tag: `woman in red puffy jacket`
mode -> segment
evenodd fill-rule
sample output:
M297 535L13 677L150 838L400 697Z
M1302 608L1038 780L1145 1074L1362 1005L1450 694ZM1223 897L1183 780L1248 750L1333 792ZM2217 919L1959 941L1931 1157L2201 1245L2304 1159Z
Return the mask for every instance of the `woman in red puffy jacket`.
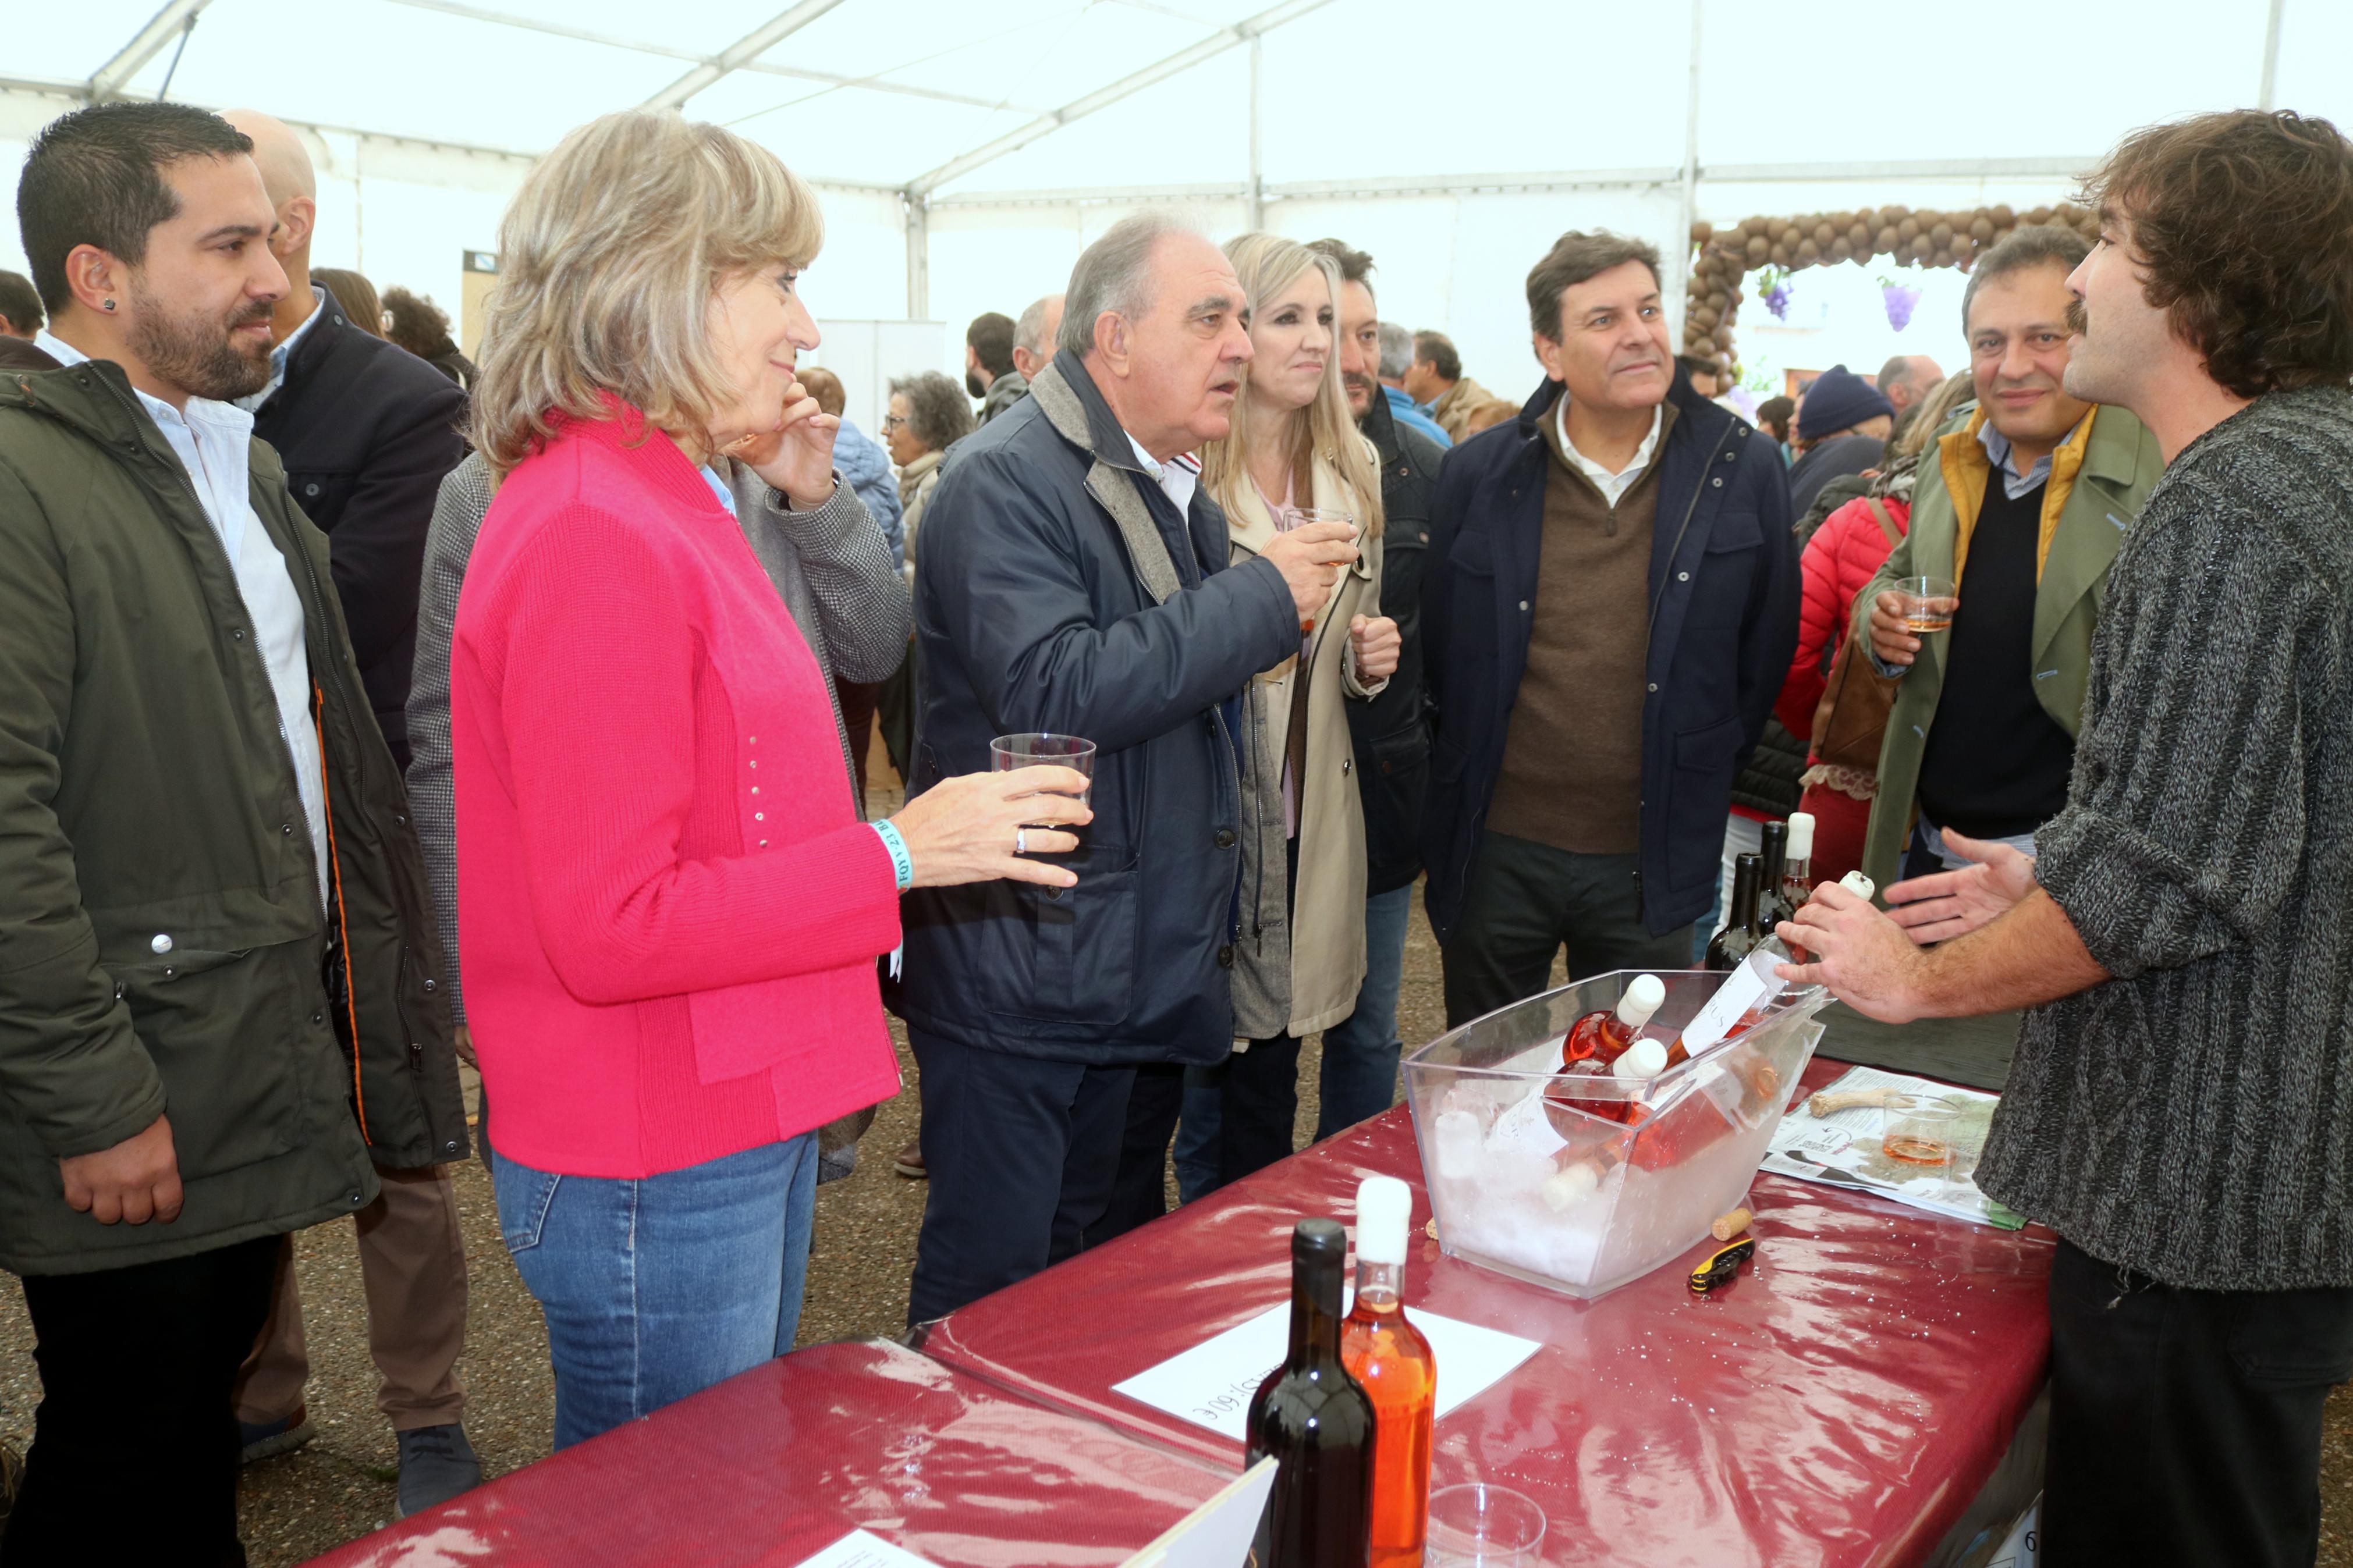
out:
M1776 707L1777 717L1795 734L1810 737L1833 656L1850 633L1851 605L1909 526L1911 474L1905 471L1884 496L1855 498L1832 511L1807 542L1801 557L1802 597L1799 634L1789 671ZM1815 817L1811 868L1815 881L1836 880L1860 867L1876 784L1875 772L1828 764L1810 754L1800 809Z

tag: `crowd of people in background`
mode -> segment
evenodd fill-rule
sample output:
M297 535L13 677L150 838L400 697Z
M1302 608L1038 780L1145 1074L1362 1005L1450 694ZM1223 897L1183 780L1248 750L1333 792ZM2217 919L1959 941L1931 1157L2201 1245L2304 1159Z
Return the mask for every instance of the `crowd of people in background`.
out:
M0 1235L37 1331L45 1397L4 1547L9 1562L236 1552L235 1468L311 1434L292 1230L352 1215L405 1512L478 1482L456 1376L468 1288L450 1165L480 1147L507 1248L546 1320L562 1447L792 1348L819 1183L849 1173L876 1105L902 1089L884 1009L905 1023L921 1132L892 1163L928 1184L907 1318L917 1326L1160 1215L1169 1169L1187 1203L1293 1152L1302 1043L1321 1036L1319 1139L1395 1103L1402 961L1417 884L1440 952L1450 1026L1540 994L1554 972L1690 968L1765 821L1810 811L1819 879L1860 868L1883 891L1807 905L1809 973L1877 1016L2031 1008L1982 1184L2060 1231L2046 1549L2056 1560L2218 1561L2256 1536L2310 1560L2321 1397L2353 1369L2353 1206L2342 889L2353 883L2347 499L2353 480L2353 146L2323 121L2226 113L2139 133L2094 176L2103 238L2029 226L1974 260L1951 376L1926 353L1824 373L1743 415L1725 365L1673 353L1658 250L1599 229L1563 233L1526 274L1533 395L1495 396L1443 333L1381 319L1376 258L1339 238L1209 237L1177 215L1126 216L1084 249L1060 290L968 324L964 372L890 378L878 430L858 429L800 288L825 239L817 195L771 153L725 130L643 110L593 121L533 165L501 225L501 273L470 357L433 300L311 261L319 189L301 138L269 115L117 101L61 117L33 143L18 200L31 279L0 272ZM1916 629L1916 577L1955 597L1947 631ZM870 817L878 733L904 800ZM1092 742L1083 770L1021 745L1043 734ZM2210 1131L2234 1119L2266 1145L2218 1157ZM470 1133L459 1064L481 1077Z

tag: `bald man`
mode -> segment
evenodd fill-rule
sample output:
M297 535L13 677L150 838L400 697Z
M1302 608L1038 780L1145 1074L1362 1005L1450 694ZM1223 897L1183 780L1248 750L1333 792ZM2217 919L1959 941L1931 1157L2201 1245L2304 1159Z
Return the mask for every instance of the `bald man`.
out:
M1013 351L1016 370L1027 379L1033 379L1051 361L1063 311L1064 295L1058 293L1046 295L1028 307L1017 322Z
M293 499L328 539L332 574L364 688L383 736L405 771L409 759L405 716L413 658L425 538L440 481L463 458L464 393L436 369L349 320L331 295L310 279L318 191L310 154L297 132L268 114L242 109L225 117L249 138L278 225L269 242L290 285L273 310L269 382L239 404L255 414L254 434L278 449ZM453 1373L466 1327L467 1279L453 1185L438 1166L406 1171L380 1169L381 1195L356 1216L372 1353L383 1378L377 1401L397 1433L402 1514L431 1506L480 1482L480 1468L461 1427L463 1393ZM308 1368L294 1270L281 1265L269 1326L239 1376L235 1403L248 1460L299 1447L311 1432L303 1398ZM424 1051L415 1068L435 1095L459 1101L455 1056L446 1047Z
M1897 416L1889 437L1890 445L1905 432L1915 412L1944 381L1945 374L1934 359L1925 354L1892 357L1880 370L1875 386L1887 400Z

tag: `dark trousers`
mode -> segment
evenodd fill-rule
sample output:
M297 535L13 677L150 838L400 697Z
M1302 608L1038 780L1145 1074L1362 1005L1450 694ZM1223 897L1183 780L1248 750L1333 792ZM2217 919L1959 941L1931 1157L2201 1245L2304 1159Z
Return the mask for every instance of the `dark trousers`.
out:
M1166 1212L1166 1173L1171 1138L1177 1123L1190 1069L1173 1063L1154 1063L1135 1067L1127 1106L1112 1199L1103 1217L1084 1233L1084 1246L1095 1247L1161 1216Z
M1490 831L1484 834L1471 869L1459 920L1441 953L1447 1022L1450 1028L1546 990L1555 956L1565 948L1571 981L1618 969L1682 970L1691 966L1692 931L1688 924L1654 936L1638 914L1638 856L1577 854Z
M855 784L861 812L867 791L867 770L881 682L851 682L837 679L835 684L849 752Z
M2042 1560L2052 1568L2131 1563L2135 1568L2288 1568L2311 1564L2316 1558L2323 1407L2330 1387L2353 1374L2353 1288L2251 1292L2178 1289L2103 1262L2062 1239L2050 1280L2052 1418L2042 1514Z
M1032 1058L958 1045L911 1026L908 1038L922 1078L920 1143L929 1180L908 1310L910 1325L936 1319L1080 1251L1111 1204L1134 1069Z
M14 1568L50 1564L244 1564L236 1510L239 1442L231 1394L239 1369L268 1318L280 1237L267 1236L185 1258L79 1274L26 1277L23 1282L43 1392L23 1487L0 1542L0 1564Z

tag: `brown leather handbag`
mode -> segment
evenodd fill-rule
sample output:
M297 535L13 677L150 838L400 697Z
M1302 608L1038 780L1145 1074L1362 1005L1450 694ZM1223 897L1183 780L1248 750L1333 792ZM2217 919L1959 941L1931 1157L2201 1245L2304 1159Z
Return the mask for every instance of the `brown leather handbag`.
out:
M1901 678L1880 677L1853 627L1840 645L1814 715L1810 742L1813 762L1875 773L1880 759L1883 732ZM1866 503L1893 549L1902 536L1881 500L1868 498Z

